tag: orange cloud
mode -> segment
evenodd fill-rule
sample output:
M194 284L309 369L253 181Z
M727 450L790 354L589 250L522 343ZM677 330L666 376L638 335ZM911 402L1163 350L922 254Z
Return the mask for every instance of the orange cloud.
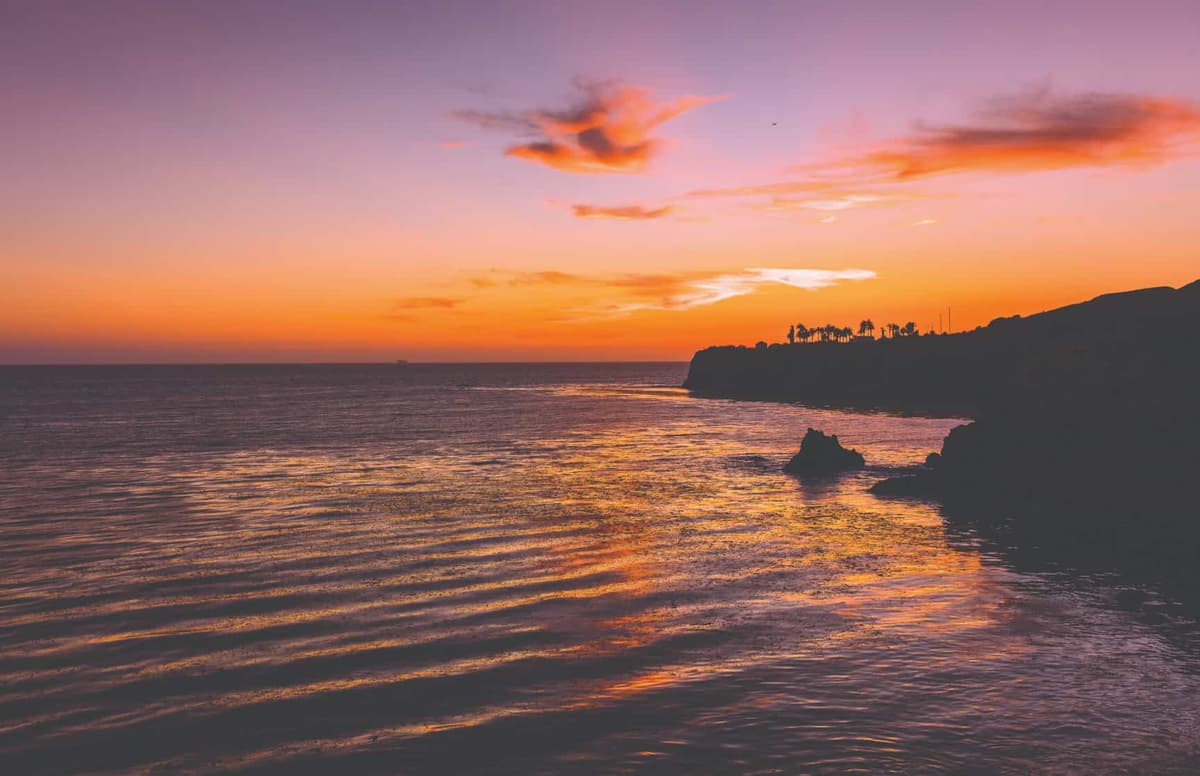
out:
M811 178L766 184L695 190L687 193L686 198L768 197L771 204L766 209L785 209L840 210L893 200L908 199L924 196L909 192L902 196L892 191L884 191L881 187L871 186L869 182L824 178Z
M817 179L787 181L765 184L709 189L701 189L688 192L686 196L697 198L746 197L770 195L821 194L837 193L839 184L833 181Z
M505 154L567 172L580 173L637 173L663 148L664 140L651 134L659 126L689 110L725 98L718 96L685 96L666 103L656 103L648 90L640 87L610 83L578 85L582 94L576 106L564 111L535 110L517 114L459 110L454 116L486 129L507 131L532 135L534 140L509 147Z
M948 173L977 171L1000 172L1044 171L1078 167L1153 165L1178 155L1200 140L1200 111L1195 104L1175 99L1134 95L1093 93L1057 97L1043 90L995 101L973 124L935 126L919 125L914 135L896 140L851 159L821 167L835 171L859 171L869 179L902 181Z
M723 300L752 293L761 285L776 284L812 290L830 287L841 282L874 279L876 275L875 271L860 269L831 270L798 268L750 268L737 272L668 275L650 275L630 274L609 282L613 286L632 290L634 295L655 298L654 302L637 302L610 307L614 313L627 313L642 310L675 310L713 304Z
M524 272L512 273L512 277L509 281L510 286L521 286L545 284L561 284L577 282L581 280L580 276L559 271L550 270L546 271Z
M799 198L773 197L768 204L764 205L762 209L774 211L811 210L829 212L882 204L889 204L893 198L878 194L840 194L821 198Z
M549 286L570 286L569 297L577 307L559 309L553 320L577 322L617 318L639 311L675 311L710 305L728 299L754 293L764 286L780 285L811 290L826 288L845 282L868 280L876 277L875 271L863 269L748 268L740 270L656 273L576 274L553 270L521 272L496 269L486 275L489 281L483 284L468 280L477 288L490 289L502 284L494 278L508 277L503 286L518 288ZM548 296L548 290L535 288L535 294Z
M602 218L624 220L649 220L661 218L676 210L675 206L664 206L656 208L647 208L641 205L614 206L610 207L577 204L571 206L573 215L580 218Z
M460 298L438 297L407 297L390 300L393 311L427 309L453 309L466 300Z
M832 221L828 217L833 212L868 207L890 206L913 200L943 198L950 195L915 192L911 190L900 191L894 186L881 185L873 181L838 180L815 178L811 179L714 189L695 190L684 196L692 198L761 198L761 202L754 205L756 209L775 212L790 211L815 211L825 215L820 220L825 223Z
M580 282L586 280L578 275L554 270L538 271L517 271L494 268L487 271L487 274L469 278L468 282L477 289L488 289L503 285L515 287L542 285L559 285Z
M957 125L919 125L911 136L894 139L845 158L800 167L808 177L765 184L695 190L685 194L691 198L762 198L761 210L811 210L825 213L824 223L834 211L952 195L916 192L900 184L937 175L958 172L1008 173L1106 166L1142 166L1156 164L1192 152L1200 141L1200 106L1180 99L1132 95L1095 93L1060 96L1043 89L991 101L973 123Z
M588 320L620 316L643 310L683 310L712 304L731 298L753 293L761 286L775 284L812 290L829 287L842 282L867 280L876 277L875 271L860 269L831 270L796 268L751 268L740 271L664 273L629 273L612 276L585 276L554 272L523 273L521 277L529 284L569 282L592 288L601 293L625 299L575 311L580 314L575 320Z

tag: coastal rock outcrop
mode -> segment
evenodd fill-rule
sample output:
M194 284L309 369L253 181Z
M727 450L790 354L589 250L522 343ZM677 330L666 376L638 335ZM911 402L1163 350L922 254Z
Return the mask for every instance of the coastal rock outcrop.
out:
M785 465L783 470L788 473L799 474L828 473L862 468L865 464L864 457L857 451L843 447L839 441L837 435L829 435L809 427L802 441L800 451Z

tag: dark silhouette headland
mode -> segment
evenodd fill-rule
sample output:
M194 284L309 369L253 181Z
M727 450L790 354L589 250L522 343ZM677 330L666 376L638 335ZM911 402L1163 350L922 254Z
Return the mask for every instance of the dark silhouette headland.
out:
M922 467L876 484L877 495L938 498L949 516L1002 525L1009 530L1056 534L1072 544L1091 541L1127 555L1152 546L1157 559L1165 551L1182 564L1196 566L1200 558L1200 516L1196 496L1200 476L1200 280L1178 289L1160 287L1112 294L1026 317L1001 318L973 331L948 335L895 333L887 339L831 333L818 342L704 349L694 355L685 384L695 395L792 401L829 405L878 407L902 411L965 414L975 421L954 429Z

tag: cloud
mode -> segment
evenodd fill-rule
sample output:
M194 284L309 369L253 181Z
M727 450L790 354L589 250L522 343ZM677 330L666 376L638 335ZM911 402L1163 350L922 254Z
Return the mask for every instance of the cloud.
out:
M493 293L504 295L504 287L565 286L562 299L579 306L559 309L552 321L581 322L612 319L640 311L679 311L714 304L731 298L753 294L765 286L779 285L810 290L827 288L841 283L874 279L877 273L864 269L751 268L735 271L709 271L653 273L579 274L555 270L514 271L495 268L480 276L464 280L482 292L472 298L482 299ZM391 300L391 312L383 317L394 321L415 322L421 310L455 310L468 299L455 297L407 297ZM554 299L549 290L535 289L537 294Z
M678 209L669 205L656 208L647 208L641 205L611 206L611 207L577 204L570 206L574 216L581 218L600 218L624 220L651 220L661 218Z
M1170 98L1106 93L1055 95L1044 89L992 101L973 123L950 125L918 124L912 136L899 138L857 156L828 165L824 169L849 172L856 170L871 180L903 181L956 172L1021 172L1108 166L1146 166L1165 162L1200 141L1200 109L1194 103Z
M431 309L454 309L466 300L462 298L436 297L407 297L390 300L392 311Z
M765 184L695 190L688 192L685 196L695 198L713 198L767 196L804 194L825 194L836 191L838 186L834 181L814 179L787 181Z
M684 196L691 198L762 198L764 203L755 207L762 210L775 211L810 210L827 213L864 207L896 204L902 201L930 198L936 195L886 190L882 187L854 181L847 182L813 178L804 180L786 181L767 184L696 190L689 192Z
M551 270L547 271L525 272L513 273L508 283L512 286L524 286L546 284L562 284L578 282L582 280L581 276L563 272Z
M520 287L542 285L557 285L584 282L588 282L587 278L574 274L554 270L536 271L519 271L494 268L487 270L486 274L468 278L468 282L477 289L488 289L500 286Z
M531 141L513 145L506 150L507 155L572 173L638 173L662 148L665 140L652 134L660 125L692 109L725 98L718 96L684 96L665 103L656 103L649 91L641 87L606 82L577 85L580 94L576 105L566 110L535 110L518 113L496 113L472 110L458 111L453 116L485 129L503 131L531 137Z
M579 310L575 320L590 320L614 317L645 310L684 310L716 303L730 298L755 293L761 286L775 284L811 290L829 287L842 282L866 280L877 277L874 271L862 269L831 270L792 268L749 268L738 272L650 273L630 273L606 276L585 276L551 272L522 274L522 280L530 285L537 282L555 283L567 281L603 293L624 297L630 301L612 302Z
M749 268L741 272L717 274L707 276L629 275L614 285L634 289L638 294L656 297L655 302L639 302L618 306L619 312L630 312L638 310L677 310L709 305L731 298L755 292L760 286L774 284L813 290L829 287L844 281L858 281L876 278L875 271L860 269L830 270L791 268Z
M871 205L886 203L890 198L881 195L871 194L846 194L828 198L816 199L798 199L782 197L773 197L769 203L765 205L763 209L775 211L782 211L802 209L829 212L844 210Z
M686 198L757 198L756 208L769 211L812 210L828 214L853 208L883 206L954 195L913 190L912 182L944 174L969 172L1008 173L1102 167L1145 167L1195 152L1200 145L1200 105L1182 99L1128 94L1100 93L1056 94L1044 87L989 101L971 122L955 124L918 123L909 135L867 146L848 155L792 169L803 176L772 183L692 190Z

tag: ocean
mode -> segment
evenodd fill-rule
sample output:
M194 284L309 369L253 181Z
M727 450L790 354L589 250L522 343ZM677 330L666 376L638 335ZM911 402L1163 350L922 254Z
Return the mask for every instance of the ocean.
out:
M177 773L1195 773L1200 764L1200 630L1189 610L1154 590L1112 574L1016 564L1004 547L946 519L934 504L874 499L864 489L890 471L920 462L961 419L908 417L773 403L699 399L680 389L687 364L411 365L0 367L0 770L6 774ZM865 454L866 471L806 482L779 471L811 425Z

